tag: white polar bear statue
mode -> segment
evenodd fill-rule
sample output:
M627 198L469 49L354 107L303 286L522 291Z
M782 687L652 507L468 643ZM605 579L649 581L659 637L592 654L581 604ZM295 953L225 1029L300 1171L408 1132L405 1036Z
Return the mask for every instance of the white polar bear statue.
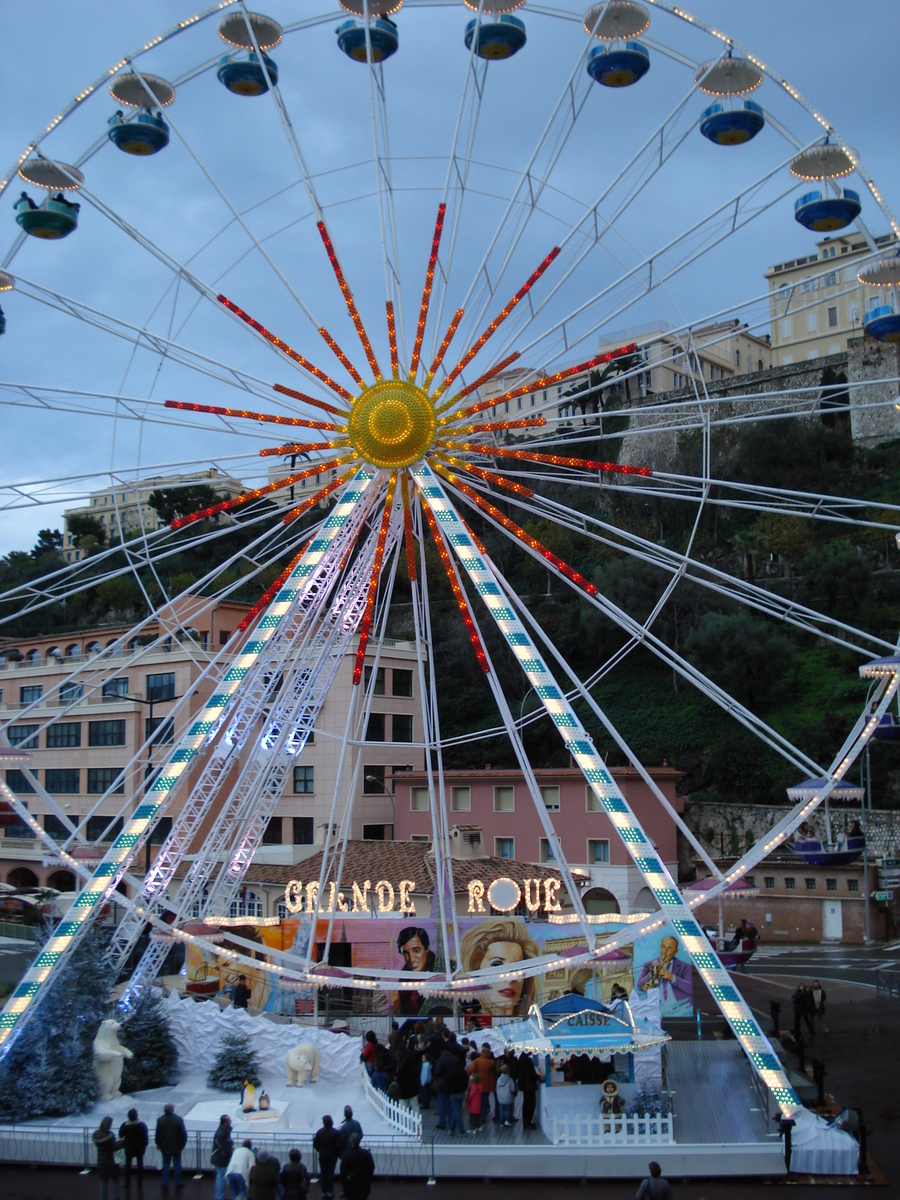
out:
M119 1096L123 1070L124 1060L133 1058L133 1053L118 1042L117 1034L122 1026L114 1020L108 1019L103 1021L93 1043L93 1069L100 1088L99 1100L107 1101Z
M285 1063L288 1086L304 1087L307 1081L314 1082L318 1079L320 1062L318 1050L312 1043L300 1043L289 1050L286 1056Z

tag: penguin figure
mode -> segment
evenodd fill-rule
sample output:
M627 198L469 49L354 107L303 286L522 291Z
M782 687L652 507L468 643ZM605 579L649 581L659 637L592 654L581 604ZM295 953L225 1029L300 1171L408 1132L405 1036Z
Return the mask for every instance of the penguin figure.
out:
M245 1080L242 1091L241 1098L241 1106L243 1112L251 1112L256 1110L256 1092L253 1084Z

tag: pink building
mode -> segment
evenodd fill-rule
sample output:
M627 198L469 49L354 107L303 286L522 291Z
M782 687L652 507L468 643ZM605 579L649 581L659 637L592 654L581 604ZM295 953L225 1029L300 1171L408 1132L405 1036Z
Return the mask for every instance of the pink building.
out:
M583 895L588 913L648 911L658 907L609 820L578 768L537 770L535 774L544 802L569 864L588 877ZM498 769L445 771L445 785L449 824L480 828L486 854L527 863L553 863L553 852L521 771ZM676 824L633 768L611 768L611 772L657 850L677 880ZM431 841L432 835L427 776L419 771L395 775L395 839ZM680 773L667 765L648 772L676 812L683 813L685 798L674 793Z

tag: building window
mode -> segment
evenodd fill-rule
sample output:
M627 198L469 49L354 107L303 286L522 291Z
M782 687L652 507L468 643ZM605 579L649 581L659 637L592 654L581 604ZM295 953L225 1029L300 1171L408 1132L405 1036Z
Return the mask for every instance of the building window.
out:
M412 743L413 739L413 716L410 714L394 714L392 720L392 734L394 743Z
M7 785L15 794L33 794L35 789L24 774L20 769L11 769L6 771L6 779Z
M514 838L508 837L495 837L495 856L503 859L514 860L515 856L515 845Z
M586 788L586 810L589 812L600 812L604 811L602 803L599 798L589 785Z
M784 885L786 890L795 890L795 877L786 877Z
M65 705L79 700L83 698L84 689L82 683L65 682L61 685L59 695L60 704Z
M556 858L552 846L547 838L540 838L540 852L539 857L541 863L555 862Z
M219 642L220 646L225 646L228 642L231 636L231 631L222 629L219 633Z
M410 791L410 811L425 812L429 811L429 792L428 787L412 787Z
M376 795L382 795L386 793L385 782L385 765L363 765L363 794Z
M62 723L47 727L46 748L70 748L81 747L81 723Z
M503 786L495 786L493 790L493 798L494 796L493 808L495 812L515 812L515 788L511 785L505 785Z
M119 677L114 679L105 681L102 686L101 694L103 700L114 700L128 696L128 677Z
M145 718L145 740L152 739L153 744L162 745L173 744L175 739L174 734L174 716Z
M817 882L816 878L812 877L806 877L804 882L806 890L811 891L816 890Z
M837 307L828 307L828 324L829 328L836 328L838 323L837 311Z
M29 685L20 687L20 703L22 706L36 702L42 698L43 690L43 685Z
M87 840L92 843L101 842L113 842L122 831L123 821L121 817L112 822L110 816L98 815L89 818L87 822L86 831Z
M45 774L45 786L48 793L53 794L78 794L80 790L80 769L46 769Z
M126 742L126 720L89 721L89 746L124 746Z
M774 890L775 886L775 878L768 876L764 878L764 888L767 890Z
M45 832L50 836L56 839L64 838L68 837L70 832L59 818L52 814L48 814L43 817L43 823Z
M372 695L385 696L385 668L380 666L377 670ZM364 685L368 692L372 673L372 666L365 666L364 671Z
M102 794L112 787L113 794L124 794L124 775L120 768L108 767L87 768L87 794Z
M541 794L547 811L560 811L560 789L558 785L540 786Z
M39 727L36 723L27 725L11 726L7 728L6 732L11 747L19 747L23 749L38 748L38 733Z
M410 841L415 842L425 843L429 843L430 839L428 835L418 834L414 834L410 836Z
M837 892L837 878L826 878L826 891L831 892Z
M294 845L312 845L314 841L314 821L312 817L294 817L292 820L292 836Z
M233 918L240 917L263 917L263 906L261 898L256 893L243 888L240 896L232 902L228 915Z
M147 675L146 681L146 699L159 702L175 699L175 677L174 672Z
M588 864L604 864L609 863L610 859L609 850L609 841L606 839L592 839L588 841Z
M782 365L790 365L794 362L793 355L783 355Z
M859 892L859 881L855 879L847 879L848 892Z
M392 826L383 824L363 824L363 840L368 840L387 841L393 838Z
M781 320L781 335L783 339L790 339L792 336L792 318L786 318Z
M817 327L816 316L815 310L807 312L806 319L807 332L815 332Z
M413 674L412 670L395 668L392 673L392 692L393 696L398 697L411 698L413 695Z
M739 349L736 349L734 353L735 365L736 368L740 368L741 364L741 354Z
M265 845L282 845L283 826L282 817L275 816L269 820L263 833L262 842Z
M451 811L456 812L471 812L471 788L468 786L451 787Z
M755 886L755 877L752 875L748 875L745 877L747 885L751 886L751 887Z
M314 766L295 766L293 774L293 790L294 794L314 794Z
M162 845L166 840L172 828L173 821L172 817L161 817L154 827L150 837L150 845Z
M367 721L365 741L370 742L383 742L386 740L385 733L385 713L370 713Z

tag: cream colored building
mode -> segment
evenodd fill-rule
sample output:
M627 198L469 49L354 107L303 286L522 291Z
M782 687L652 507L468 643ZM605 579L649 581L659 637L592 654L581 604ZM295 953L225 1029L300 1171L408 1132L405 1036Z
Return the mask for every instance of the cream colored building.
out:
M861 336L865 314L875 304L885 303L884 290L864 286L856 279L860 264L872 256L868 244L856 231L851 234L827 237L817 243L816 252L770 266L765 274L769 287L773 366L780 366L845 352L849 339ZM876 239L877 247L888 252L896 251L897 237L891 234Z
M157 490L202 486L209 486L223 499L235 497L245 491L243 483L212 469L203 472L145 479L137 483L125 483L90 493L87 505L64 510L63 556L67 562L79 561L83 553L74 545L74 539L68 528L69 519L76 516L90 517L100 522L110 543L138 532L153 532L162 524L154 508L149 505L150 495Z

